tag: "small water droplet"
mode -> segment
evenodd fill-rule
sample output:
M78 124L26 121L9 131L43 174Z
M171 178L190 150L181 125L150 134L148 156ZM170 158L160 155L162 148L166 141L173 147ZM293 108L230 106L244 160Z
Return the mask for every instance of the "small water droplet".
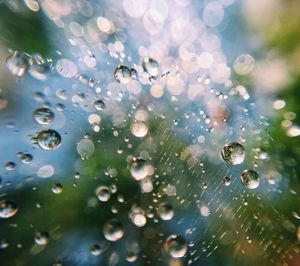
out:
M22 163L28 164L33 160L33 156L31 154L25 153L20 156Z
M95 193L96 193L97 196L100 201L105 202L109 200L110 198L110 191L108 187L104 186L101 186L97 188Z
M126 84L130 81L132 80L132 75L131 70L127 67L123 65L119 65L115 70L114 72L114 76L116 80L120 83L125 85Z
M50 66L49 65L45 60L44 58L39 55L35 55L29 59L29 73L33 78L44 81L45 80L47 79L47 76L50 70Z
M135 262L137 259L137 255L135 251L130 251L132 250L126 252L126 260L129 262Z
M130 169L130 172L132 176L135 180L141 180L148 176L148 170L147 163L144 159L138 158L136 160L132 162Z
M242 174L240 178L242 183L246 188L250 189L254 189L258 187L260 183L259 175L256 171L252 170L245 170Z
M103 233L105 238L110 241L116 241L122 238L124 234L122 223L116 219L111 219L106 222L103 227Z
M154 76L150 76L149 78L149 82L150 84L154 84L156 82L157 78Z
M229 186L231 184L231 180L228 176L224 176L226 177L223 177L223 183L225 186Z
M15 169L16 165L16 163L12 162L8 162L4 164L6 165L5 166L6 170L11 171Z
M90 251L92 255L96 256L100 255L102 251L100 245L96 244L92 244L90 247Z
M174 258L180 258L184 256L186 254L187 250L187 246L185 240L180 236L175 235L171 235L166 239L165 244L165 250Z
M47 125L51 124L54 118L54 113L48 108L47 108L44 107L36 109L33 113L33 119L38 123L43 125Z
M130 69L130 70L132 77L132 78L136 79L137 77L137 71L133 68Z
M52 192L56 194L61 194L63 190L63 188L61 184L57 183L58 184L54 184L52 188Z
M95 110L103 110L105 107L106 106L104 101L99 99L100 100L96 100L94 103L94 107L97 109Z
M2 241L1 239L0 245L0 249L4 249L8 247L9 245L9 243L7 239L3 239Z
M0 218L9 218L13 216L17 213L18 209L16 203L12 201L8 200L4 200L0 201Z
M145 57L143 61L142 66L145 72L147 72L150 76L154 76L154 77L158 75L158 65L157 61L154 60L154 59L147 57Z
M167 203L161 203L158 208L158 213L159 217L163 220L171 220L173 218L174 214L173 206L171 204Z
M46 232L37 232L34 239L36 243L36 244L41 245L47 245L49 241L49 234Z

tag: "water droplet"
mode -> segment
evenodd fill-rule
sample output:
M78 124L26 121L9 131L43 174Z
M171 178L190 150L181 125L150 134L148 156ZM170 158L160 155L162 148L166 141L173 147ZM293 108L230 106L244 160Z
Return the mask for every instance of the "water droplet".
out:
M46 232L37 232L34 239L36 243L36 244L41 245L47 245L49 241L49 234Z
M245 158L245 151L244 147L240 144L236 142L226 144L221 153L223 159L229 164L234 165L242 164Z
M231 184L231 180L228 176L224 176L226 177L223 177L223 183L225 186L229 186Z
M135 121L131 123L131 127L130 128L132 134L137 137L141 137L139 138L146 136L148 132L148 127L147 123L146 123L143 121Z
M103 110L105 107L106 106L104 101L102 100L96 100L94 103L94 108L95 106L96 110Z
M55 262L52 266L63 266L62 262L59 260Z
M149 82L150 84L154 84L156 82L157 78L154 76L150 76L149 78Z
M22 153L20 157L22 162L23 163L28 164L32 161L33 157L31 154L25 153L23 155Z
M258 187L260 183L259 175L256 171L252 170L245 170L242 174L240 178L242 183L246 188L250 189L254 189Z
M38 123L43 125L47 125L51 124L54 118L54 113L48 108L47 108L44 107L36 109L33 113L33 119Z
M147 72L150 76L154 76L154 77L158 75L158 64L156 60L155 62L155 60L151 58L145 57L143 61L142 66L145 72Z
M135 251L130 251L132 250L126 252L126 260L129 262L135 262L137 259L137 255Z
M29 62L29 73L33 78L44 81L45 80L47 79L47 75L50 70L50 67L46 61L40 55L36 55L32 57L31 58Z
M97 196L100 201L105 202L109 200L110 198L110 191L108 187L104 186L101 186L97 188L95 193L96 193Z
M130 169L130 172L132 176L135 180L141 180L148 176L148 167L147 163L144 159L138 158L136 160L132 162Z
M6 170L10 171L15 169L16 165L14 162L9 162L5 163L5 166Z
M115 69L114 74L114 76L117 81L122 84L127 84L132 79L132 75L131 71L128 67L121 65L120 65Z
M37 136L37 142L40 147L44 150L46 150L48 151L56 149L60 146L61 142L61 137L58 132L55 131L51 129L47 129L49 130L44 130L39 132Z
M247 199L243 198L242 199L242 204L245 206L249 205L248 204L248 203Z
M0 245L0 249L4 249L8 247L9 245L9 243L7 239L3 239L2 241L1 239Z
M121 222L116 219L111 219L104 224L103 229L103 233L105 238L110 241L116 241L122 238L124 234L123 227L121 223Z
M187 246L185 240L180 236L175 235L171 235L166 239L165 244L165 250L174 258L178 258L182 257L186 254L187 250Z
M15 52L8 56L6 60L6 63L8 68L13 75L16 75L20 77L24 75L28 69L30 56L27 54L17 51L15 51Z
M15 203L15 202L8 200L3 200L1 201L0 202L0 218L9 218L13 216L17 213L18 209L16 204Z
M61 184L57 183L58 184L54 184L52 188L52 192L56 194L61 194L63 190L63 188Z
M158 208L158 213L159 217L163 220L171 220L173 218L174 214L173 206L171 204L167 203L161 203Z
M90 247L90 251L92 255L96 256L100 255L102 251L100 245L96 244L92 244Z
M130 69L132 77L132 78L136 79L137 77L137 71L133 68Z

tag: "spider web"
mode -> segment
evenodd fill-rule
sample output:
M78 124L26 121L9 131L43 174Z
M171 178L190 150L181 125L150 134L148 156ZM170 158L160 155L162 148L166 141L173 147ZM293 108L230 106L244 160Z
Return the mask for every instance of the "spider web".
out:
M99 3L62 1L42 1L41 8L57 31L53 36L59 50L52 58L54 66L60 59L68 59L77 66L77 74L70 78L66 77L70 70L63 74L53 67L45 84L26 75L17 85L24 88L24 92L15 92L25 103L29 102L30 108L20 108L25 111L22 116L13 118L17 129L13 139L26 135L26 140L22 139L15 153L23 149L34 155L34 163L19 167L17 173L26 173L4 188L2 196L17 199L20 212L16 218L17 228L11 222L3 223L1 230L4 238L14 243L20 243L24 251L31 253L28 258L20 252L15 261L25 264L34 261L42 263L44 254L48 256L50 263L61 261L63 265L125 265L130 263L128 251L137 256L136 265L252 265L279 265L298 254L297 228L285 203L295 201L295 192L290 192L288 182L283 182L279 169L281 167L268 132L267 118L259 114L267 109L256 105L255 97L251 91L240 90L242 85L227 73L230 69L226 55L219 44L225 37L216 28L205 25L201 20L204 5L197 2L163 1L162 13L150 9L144 19L129 17L127 8L117 3L103 2ZM46 152L31 144L28 139L36 134L41 127L27 121L34 109L49 102L56 107L55 119L51 127L59 131L62 137L62 146L56 151ZM224 146L231 142L240 142L246 149L246 161L237 167L227 164L220 155ZM165 241L169 235L180 235L185 241L188 250L183 258L172 258L165 248ZM108 242L100 228L113 217L123 224L124 237L117 242ZM137 69L138 76L125 85L114 80L114 70L119 64ZM253 169L260 174L260 186L252 191L244 187L239 178L245 169ZM159 74L155 83L149 82L149 75L143 71L141 62L145 56L158 58ZM143 158L150 170L146 177L137 182L130 174L131 163L137 158ZM33 245L34 231L48 229L51 243L45 247ZM221 69L210 67L201 68L202 61L196 56L204 52L213 53ZM174 217L167 221L161 219L158 210L161 203L170 203L174 210ZM108 186L111 194L109 202L99 202L95 194L95 189L100 186ZM56 170L50 178L41 180L35 175L42 165L50 165ZM149 131L141 138L132 133L132 123L141 120ZM134 208L143 214L146 224L139 227L131 220ZM91 140L93 148L84 146L80 157L75 153L81 139ZM99 243L102 254L96 257L90 254L89 249L92 243ZM53 195L50 189L54 182L60 183L64 189L61 195ZM95 110L94 102L100 99L106 104L102 111ZM11 255L18 253L15 247L6 254L2 254L13 266ZM28 174L35 176L28 186L22 178ZM18 175L4 171L3 177L7 180ZM33 201L44 206L36 208L29 206ZM226 186L223 181L224 176L230 178L230 185ZM176 39L176 35L186 32L185 38ZM234 57L238 55L232 49L229 56ZM224 7L225 16L229 9L234 7ZM23 195L29 195L27 199L20 201ZM77 179L72 177L76 173L81 176ZM60 105L63 101L62 112L58 110ZM36 101L30 103L33 94ZM23 219L31 226L29 230ZM4 134L12 131L6 128ZM24 236L21 230L27 231Z

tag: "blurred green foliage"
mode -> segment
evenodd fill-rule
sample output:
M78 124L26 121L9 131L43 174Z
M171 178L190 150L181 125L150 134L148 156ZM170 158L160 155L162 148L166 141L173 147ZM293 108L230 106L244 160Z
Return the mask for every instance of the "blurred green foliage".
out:
M3 3L0 3L0 29L1 33L0 37L0 41L8 47L12 49L17 50L23 51L29 53L38 53L45 56L48 55L52 48L52 46L49 40L49 33L44 25L46 18L41 11L34 13L27 9L21 10L17 12L14 12Z

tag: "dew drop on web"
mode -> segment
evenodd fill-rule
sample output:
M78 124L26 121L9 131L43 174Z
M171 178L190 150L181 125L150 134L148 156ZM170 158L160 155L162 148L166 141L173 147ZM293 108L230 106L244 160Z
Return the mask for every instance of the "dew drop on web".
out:
M184 257L187 251L187 246L185 240L180 236L174 235L170 235L165 241L164 246L165 244L165 250L169 253L171 257L175 258L179 258Z
M223 159L229 164L233 165L237 165L243 163L246 155L244 147L240 144L236 142L232 142L224 146L221 153Z
M18 212L18 208L15 202L10 200L1 200L0 203L0 218L4 218L4 219L13 217Z
M245 170L242 174L240 178L242 183L245 187L245 188L250 189L254 189L258 187L260 183L260 180L259 175L256 171L252 170Z
M111 219L111 220L106 221L103 226L103 231L104 237L108 240L113 242L117 241L123 237L124 233L123 227L121 222L119 220L115 219Z
M40 147L44 150L49 151L57 149L61 144L61 138L60 134L57 131L50 129L46 130L43 130L38 133L37 138L37 142Z

